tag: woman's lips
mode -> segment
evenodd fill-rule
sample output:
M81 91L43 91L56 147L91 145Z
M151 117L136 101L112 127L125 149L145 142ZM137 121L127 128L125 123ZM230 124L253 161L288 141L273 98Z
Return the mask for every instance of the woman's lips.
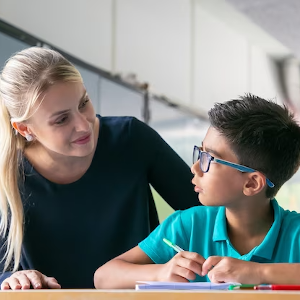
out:
M75 144L85 144L89 142L90 140L91 134L87 134L89 135L86 135L74 141Z

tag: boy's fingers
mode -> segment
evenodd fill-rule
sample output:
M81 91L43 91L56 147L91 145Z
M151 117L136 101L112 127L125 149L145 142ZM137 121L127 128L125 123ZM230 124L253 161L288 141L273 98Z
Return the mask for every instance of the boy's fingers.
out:
M177 259L177 265L187 271L186 272L190 275L184 275L184 277L191 280L195 279L195 274L197 274L201 276L202 270L202 264L197 262L197 261L184 257L181 257ZM193 275L190 274L192 273Z
M171 281L184 282L188 282L190 280L194 280L196 276L194 272L192 272L192 271L180 266L177 266L175 270L175 277L171 279L173 280Z
M180 252L181 256L188 259L196 262L201 265L205 262L205 261L204 257L199 254L195 252L183 251L184 252Z
M203 276L207 275L209 271L213 269L223 258L224 257L219 256L210 256L210 257L206 259L202 266L202 276Z

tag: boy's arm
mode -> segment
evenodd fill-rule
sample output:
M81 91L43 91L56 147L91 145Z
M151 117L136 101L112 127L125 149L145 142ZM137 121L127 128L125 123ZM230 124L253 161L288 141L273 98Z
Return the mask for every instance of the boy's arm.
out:
M272 263L270 264L260 264L260 268L261 278L262 283L281 284L291 284L300 285L300 263Z
M97 289L103 288L107 289L122 288L134 288L137 280L146 280L151 281L156 280L155 275L160 265L155 265L151 259L137 246L130 250L111 260L97 269L94 275L94 284Z
M202 275L208 274L208 276L212 282L239 282L245 284L300 284L300 263L260 263L245 261L229 257L211 256L204 262L202 269Z
M167 281L186 282L195 279L197 274L201 275L201 267L205 259L197 253L184 251L176 254L171 260L164 264L155 264L138 245L130 250L106 263L97 270L94 275L94 284L96 288L109 289L121 288L126 289L135 287L136 281Z

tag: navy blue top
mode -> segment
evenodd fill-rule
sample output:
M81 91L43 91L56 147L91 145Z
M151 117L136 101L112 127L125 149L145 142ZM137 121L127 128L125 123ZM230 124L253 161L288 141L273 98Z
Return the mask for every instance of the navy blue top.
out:
M175 209L184 209L200 204L191 184L192 175L187 165L154 130L142 122L132 117L99 117L101 122L97 147L91 165L85 174L76 182L69 184L58 184L51 182L36 172L28 160L24 158L25 181L21 193L25 216L24 236L20 269L35 269L46 275L55 277L63 288L93 288L93 276L96 269L109 260L137 245L141 241L158 225L158 217L151 191L149 187L149 182L167 202ZM0 278L1 282L11 274L3 273Z

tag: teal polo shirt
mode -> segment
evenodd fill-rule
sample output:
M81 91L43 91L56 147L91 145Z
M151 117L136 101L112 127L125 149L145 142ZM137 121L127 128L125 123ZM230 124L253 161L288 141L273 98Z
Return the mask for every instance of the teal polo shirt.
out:
M183 211L177 211L170 216L160 225L145 239L139 243L139 247L149 256L154 263L161 264L168 262L176 253L174 250L163 242L164 237L185 250L198 253L206 259L210 256L227 256L243 260L264 263L294 263L300 263L300 214L286 210L280 207L275 199L270 202L274 210L274 222L261 244L252 249L249 253L242 255L235 249L228 238L225 211L225 207L200 206L191 208ZM197 276L196 281L209 281L208 277Z

